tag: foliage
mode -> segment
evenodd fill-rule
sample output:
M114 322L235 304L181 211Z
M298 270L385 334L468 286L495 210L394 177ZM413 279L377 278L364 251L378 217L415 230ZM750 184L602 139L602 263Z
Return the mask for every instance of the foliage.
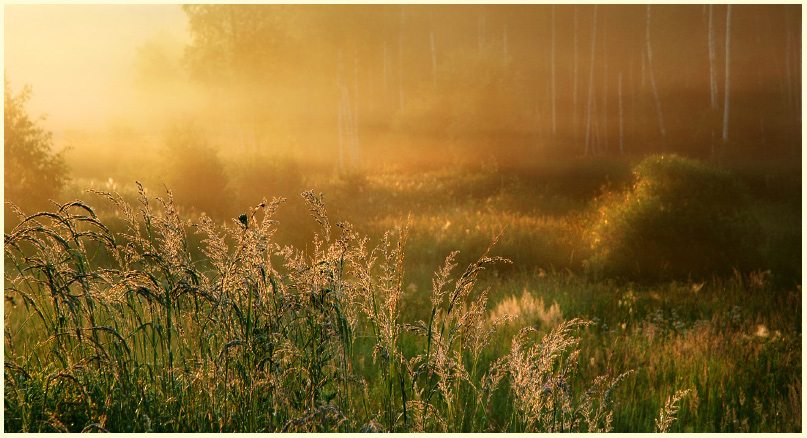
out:
M37 120L32 120L24 107L31 97L32 89L28 86L23 87L22 91L15 95L8 80L4 78L4 183L5 197L26 208L41 208L47 200L56 196L68 180L67 169L63 152L53 153L52 134L40 126Z
M434 82L425 85L412 94L404 107L395 114L393 129L403 140L408 149L424 148L421 153L431 157L437 152L442 154L440 158L468 162L471 157L487 162L492 158L508 162L515 155L514 151L525 152L523 148L530 143L530 133L522 127L529 123L529 105L521 87L528 81L521 74L512 71L512 60L503 57L501 53L493 50L487 50L480 54L468 51L453 54L442 61L435 73ZM499 146L494 154L488 149L493 145Z
M240 83L248 89L254 87L258 79L270 73L279 59L278 48L287 37L289 21L293 16L286 6L278 5L184 5L183 9L188 18L192 41L185 53L185 62L192 76L210 84L233 86Z
M757 267L762 236L758 220L749 212L750 198L746 189L728 172L688 159L676 156L652 156L645 159L634 168L634 184L629 192L622 194L608 194L601 199L597 217L590 234L591 243L596 255L590 259L590 267L617 275L658 277L668 275L679 277L711 275L717 273L728 273L734 268L746 271Z

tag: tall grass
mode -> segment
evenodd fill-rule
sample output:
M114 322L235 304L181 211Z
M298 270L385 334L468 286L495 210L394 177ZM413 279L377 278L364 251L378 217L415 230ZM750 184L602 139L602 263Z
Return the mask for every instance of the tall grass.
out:
M497 346L491 344L511 316L487 317L489 289L479 289L479 274L490 265L509 262L486 252L457 276L457 252L451 252L433 276L428 319L405 323L400 310L406 294L404 264L408 227L400 225L387 232L375 247L346 222L331 224L322 195L302 193L318 229L304 249L274 242L278 224L274 216L284 199L266 200L222 226L203 214L197 222L183 220L170 194L154 199L138 184L138 202L133 206L116 193L94 192L114 205L120 230L114 233L87 203L76 201L57 206L56 210L27 216L18 210L19 224L5 236L5 430L29 432L72 431L158 432L375 431L596 431L612 429L614 388L627 374L597 377L588 385L574 374L580 357L580 336L591 323L580 319L562 322L541 337L529 326L517 332L507 353L496 357Z
M801 427L801 290L788 278L799 252L779 244L799 235L797 213L787 204L760 197L751 209L767 233L762 258L769 270L655 281L616 279L586 275L580 263L592 255L587 204L553 184L554 175L533 186L529 175L512 176L491 171L463 174L444 171L413 175L370 174L347 181L325 182L330 194L327 213L323 197L307 191L299 202L265 201L222 224L214 215L187 221L169 193L154 199L141 187L118 194L96 192L95 205L77 201L29 217L7 205L5 245L5 431L474 431L798 431ZM589 197L604 180L593 178L585 187ZM414 212L406 222L399 219L400 208ZM333 217L348 218L358 224L330 223Z

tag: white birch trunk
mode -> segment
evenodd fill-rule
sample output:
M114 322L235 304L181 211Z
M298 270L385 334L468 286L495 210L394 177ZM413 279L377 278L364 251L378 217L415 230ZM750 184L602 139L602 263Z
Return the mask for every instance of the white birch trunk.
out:
M399 102L399 110L403 113L404 107L403 73L403 41L405 14L404 5L401 5L401 14L399 30L398 47L398 80Z
M645 56L646 48L643 51L641 58L641 87L643 90L646 86L647 82L647 57Z
M709 54L710 76L710 90L711 114L715 114L718 109L718 85L717 80L716 57L713 18L713 5L708 5L708 44ZM711 143L711 155L714 160L715 157L715 119L710 116Z
M353 97L345 77L345 70L342 50L338 51L337 86L339 90L338 115L339 156L338 169L340 174L344 174L357 168L359 162L358 121L358 56L355 52L354 63L354 76Z
M503 62L504 64L507 60L508 56L508 37L507 28L508 27L504 26L503 33Z
M728 139L729 110L730 106L730 59L731 25L731 5L727 5L726 33L725 54L726 58L725 63L725 92L723 122L723 129L722 136L725 143Z
M590 68L587 112L586 131L584 151L584 155L588 156L591 151L591 137L592 115L594 99L594 66L596 46L597 16L597 6L595 3L594 8L594 14L591 41Z
M618 104L619 126L619 147L620 155L624 155L624 126L623 107L622 84L622 72L620 71L618 78Z
M659 94L655 79L653 67L652 49L650 37L651 6L647 5L646 35L647 49L647 65L658 117L660 131L662 139L662 153L666 153L667 146L666 141L666 131L664 123L662 108Z
M383 82L384 94L387 95L388 89L388 73L389 75L388 69L389 63L388 50L388 46L387 41L384 41L383 48Z
M551 94L552 118L552 130L553 142L555 138L557 129L556 114L556 66L555 62L556 54L556 24L555 5L552 5L551 26Z
M345 98L342 75L343 71L343 61L342 52L340 49L337 54L337 86L339 90L339 96L337 104L338 112L338 137L339 141L338 162L338 171L340 174L344 173L345 167L345 150L346 146L345 117L344 105L343 102Z
M793 86L791 62L792 47L790 23L789 17L786 14L785 21L786 34L785 67L786 74L785 74L787 94L787 102L789 108L795 108L795 100L793 92Z
M710 86L711 108L716 111L717 108L717 92L716 59L713 20L713 5L708 5L708 42L709 54L710 76Z
M486 41L485 42L486 25L486 18L484 12L480 12L479 18L478 31L478 52L481 57Z
M602 51L603 73L602 102L601 112L602 116L602 135L601 152L606 152L608 149L608 108L607 104L608 100L608 78L607 49L607 20L604 17L602 25L602 34L603 46ZM604 13L604 16L607 17L607 9Z
M574 35L573 44L574 48L573 53L573 67L572 90L572 114L573 138L577 141L579 124L578 108L578 48L579 44L578 35L578 17L577 4L574 7Z
M431 10L429 16L430 20L430 28L429 32L430 44L431 57L432 69L432 74L433 84L436 85L437 81L437 65L436 50L433 26L433 20Z
M354 169L358 166L360 157L359 140L359 133L358 129L359 123L359 110L358 103L359 99L358 60L358 52L357 48L354 52L354 79L353 102L353 113L352 136L353 144L352 142L351 155L352 166Z

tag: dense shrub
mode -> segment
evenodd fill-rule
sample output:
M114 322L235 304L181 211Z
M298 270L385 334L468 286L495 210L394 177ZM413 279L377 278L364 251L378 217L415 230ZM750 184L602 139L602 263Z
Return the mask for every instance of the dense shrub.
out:
M759 246L761 242L761 230L758 222L749 211L750 199L746 189L728 172L693 160L675 156L652 156L645 159L634 168L634 184L627 193L607 194L601 200L589 238L596 255L589 260L589 266L599 272L612 275L655 277L666 276L699 276L754 268L759 261Z

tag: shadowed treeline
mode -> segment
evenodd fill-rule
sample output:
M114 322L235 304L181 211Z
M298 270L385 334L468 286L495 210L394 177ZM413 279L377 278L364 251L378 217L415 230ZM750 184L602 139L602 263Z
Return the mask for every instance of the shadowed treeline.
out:
M220 195L190 194L204 180L209 190L239 193L277 191L288 197L301 189L302 176L346 175L391 164L414 169L495 163L505 170L536 171L558 157L625 156L671 153L723 162L792 161L800 157L801 129L800 14L796 5L512 5L201 5L182 7L186 38L168 31L144 35L125 68L128 80L113 93L95 94L92 101L60 102L53 112L98 113L97 96L106 96L110 120L54 129L53 146L72 148L64 156L74 176L91 181L142 181L151 186L166 184L176 189L177 201L208 210L233 198ZM62 11L83 18L95 11L88 6L38 6L42 12ZM90 48L75 49L74 57L103 70ZM7 45L19 52L18 31L8 35ZM46 59L54 46L34 45ZM101 32L115 24L100 21L93 25ZM12 77L12 87L21 87L28 78Z
M711 6L699 5L553 6L549 5L475 6L434 5L334 6L186 6L192 39L183 56L188 76L219 92L227 111L219 111L230 138L237 132L244 147L265 147L289 136L334 160L355 136L365 164L403 150L428 159L477 156L518 163L533 156L668 153L708 156L716 154L767 156L798 152L800 123L799 14L794 6Z

